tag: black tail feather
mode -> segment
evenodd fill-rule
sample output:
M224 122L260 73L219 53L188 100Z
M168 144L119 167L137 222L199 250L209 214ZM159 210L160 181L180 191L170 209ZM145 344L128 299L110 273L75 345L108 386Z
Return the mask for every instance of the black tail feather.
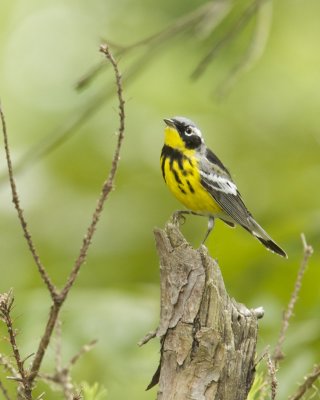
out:
M289 258L288 257L285 251L273 241L270 237L256 221L252 218L250 218L250 222L251 224L250 228L246 226L242 225L243 228L245 229L260 241L266 248L275 253L285 258Z
M255 235L258 240L268 249L277 254L285 258L289 258L288 257L285 251L278 246L275 242L269 239L264 239L260 237Z

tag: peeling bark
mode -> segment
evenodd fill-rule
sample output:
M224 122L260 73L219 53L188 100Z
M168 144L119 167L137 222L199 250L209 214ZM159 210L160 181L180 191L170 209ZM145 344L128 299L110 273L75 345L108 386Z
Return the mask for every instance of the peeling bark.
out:
M153 336L159 337L161 342L160 365L148 388L159 383L157 400L242 400L246 399L254 378L255 368L254 364L258 326L257 319L263 316L263 309L250 310L230 297L226 291L220 269L216 261L209 256L206 247L202 245L197 251L189 245L175 225L168 223L164 230L155 229L156 245L160 260L161 302L160 323L155 335L149 334L146 341Z

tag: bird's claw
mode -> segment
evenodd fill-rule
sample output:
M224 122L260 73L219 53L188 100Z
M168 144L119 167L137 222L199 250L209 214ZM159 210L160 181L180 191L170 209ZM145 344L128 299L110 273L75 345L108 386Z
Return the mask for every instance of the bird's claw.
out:
M177 211L173 213L172 218L172 223L177 226L183 225L185 223L186 219L186 218L183 212L179 211Z

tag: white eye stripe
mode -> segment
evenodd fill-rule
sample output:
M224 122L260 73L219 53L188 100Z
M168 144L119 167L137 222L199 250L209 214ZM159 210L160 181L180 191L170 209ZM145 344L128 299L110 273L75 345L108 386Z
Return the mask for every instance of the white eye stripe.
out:
M194 135L200 137L202 140L202 135L200 130L199 129L195 127L190 127L190 126L186 128L184 132L186 136L190 136Z

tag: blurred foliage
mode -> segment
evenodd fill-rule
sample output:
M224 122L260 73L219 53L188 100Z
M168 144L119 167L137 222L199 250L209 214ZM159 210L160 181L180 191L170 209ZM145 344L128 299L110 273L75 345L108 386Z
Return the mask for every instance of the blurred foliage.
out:
M260 395L261 395L261 390L264 386L266 382L265 377L260 373L256 373L256 375L250 391L248 395L248 400L258 400Z
M102 388L100 388L98 383L94 383L91 387L85 381L82 385L82 393L84 400L103 400L107 398L107 393L106 389Z
M319 205L320 147L319 112L320 102L319 1L282 0L273 4L264 18L272 18L272 24L265 50L250 72L239 76L226 97L216 99L216 90L246 49L254 24L250 23L220 54L196 82L189 78L201 59L212 47L215 36L209 32L200 42L201 32L168 40L139 67L139 72L125 87L127 122L126 136L115 190L107 204L86 263L62 314L65 358L77 352L82 345L94 338L100 339L98 346L80 360L74 371L75 381L100 382L107 390L107 399L153 399L156 391L144 392L157 366L159 345L155 341L140 349L135 343L157 324L159 289L158 263L152 231L154 226L162 226L173 211L180 207L163 184L159 166L164 116L184 115L194 120L201 128L208 144L229 167L250 210L271 235L290 255L286 261L268 252L242 229L232 230L218 222L207 244L212 255L218 259L230 294L250 307L264 306L266 313L260 324L260 350L276 342L283 310L290 297L302 252L299 234L303 231L315 251L309 266L284 348L286 356L279 369L279 399L284 399L320 357L319 283L320 277L320 210ZM205 2L161 1L96 0L88 1L11 0L0 5L0 94L7 120L13 159L18 163L39 142L47 143L91 106L97 97L109 91L114 78L107 67L84 91L76 92L75 85L88 70L102 61L98 49L101 37L125 46L164 29L177 19ZM30 162L18 173L17 180L22 205L41 256L55 282L62 285L75 258L111 159L117 126L116 98L112 97L75 130L63 144L37 162ZM16 324L20 333L18 339L25 355L34 352L44 327L49 301L26 246L12 205L2 152L1 159L0 214L1 292L14 288L16 300ZM198 246L206 228L206 220L190 217L182 229L191 244ZM137 53L121 56L120 69L126 72ZM46 359L44 368L49 368L53 358L53 349ZM227 26L221 24L216 32L220 38ZM0 351L7 345L1 339Z

